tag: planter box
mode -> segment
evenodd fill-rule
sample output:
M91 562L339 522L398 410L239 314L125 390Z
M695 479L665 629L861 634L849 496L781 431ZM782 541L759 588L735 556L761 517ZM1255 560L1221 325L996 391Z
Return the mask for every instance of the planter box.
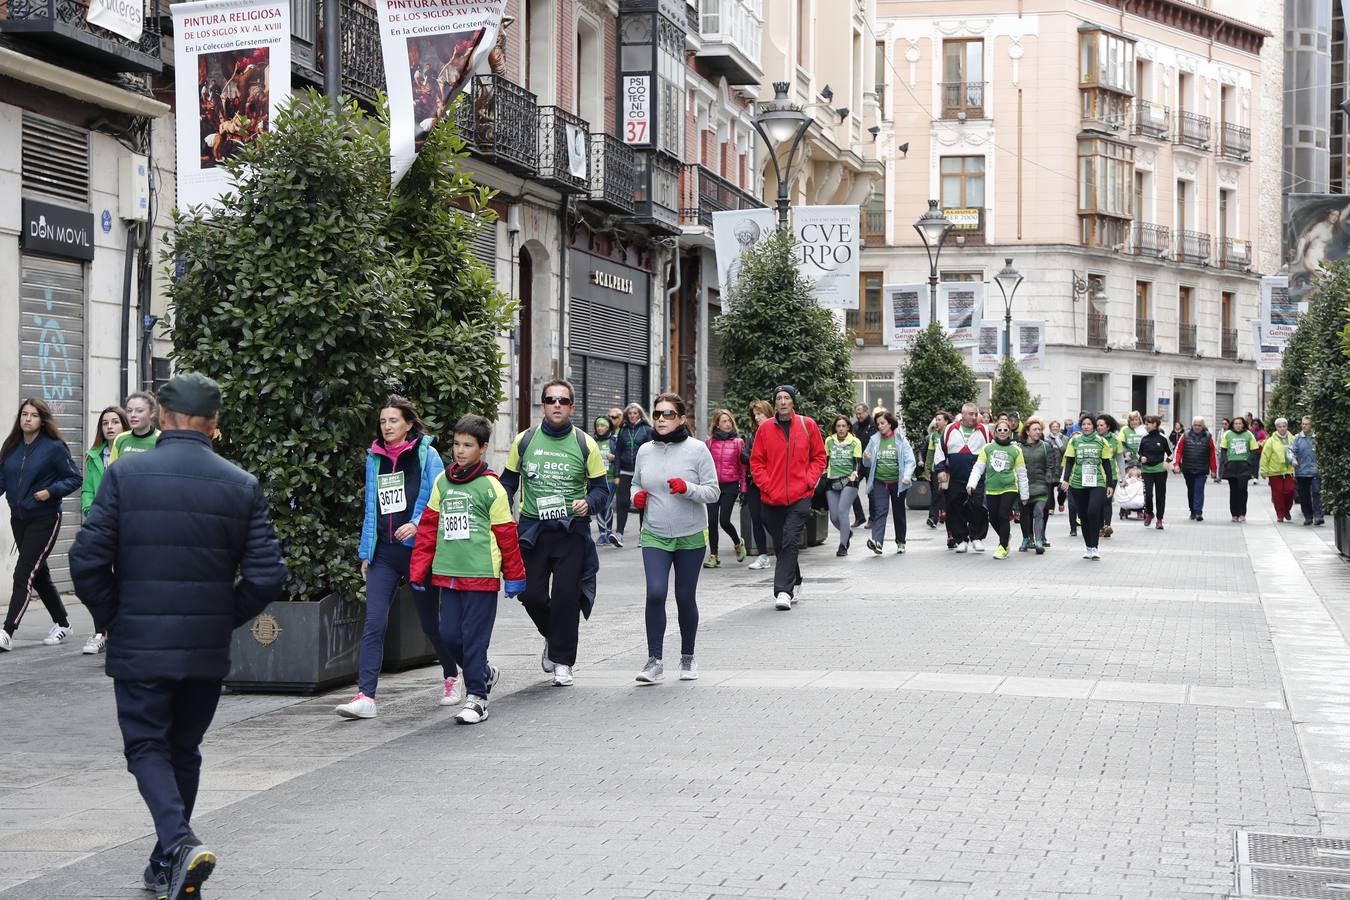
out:
M1350 516L1344 515L1337 515L1333 520L1335 544L1340 554L1350 558Z
M436 659L436 652L423 632L417 612L411 588L404 584L400 589L391 607L384 645L382 671L401 671L411 668L427 665Z
M231 645L231 670L225 681L226 686L234 691L294 694L313 694L355 682L358 669L359 646L365 619L365 605L335 594L318 601L276 602L249 623L235 630Z

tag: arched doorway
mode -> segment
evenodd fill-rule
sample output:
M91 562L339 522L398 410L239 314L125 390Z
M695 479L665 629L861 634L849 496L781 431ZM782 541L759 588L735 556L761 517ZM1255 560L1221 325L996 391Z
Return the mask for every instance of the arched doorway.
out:
M534 282L533 261L528 249L522 248L519 252L518 297L519 303L516 358L518 362L517 397L517 420L520 430L527 428L532 419L533 407L533 365L533 304L532 299Z

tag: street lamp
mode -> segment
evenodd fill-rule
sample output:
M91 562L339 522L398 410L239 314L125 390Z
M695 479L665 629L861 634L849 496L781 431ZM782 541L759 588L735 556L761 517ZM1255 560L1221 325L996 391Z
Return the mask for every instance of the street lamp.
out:
M937 317L938 260L943 246L952 226L950 222L938 207L938 200L930 199L928 208L913 225L923 241L930 263L929 285L930 289L930 321L935 322Z
M771 100L760 103L752 123L767 145L777 183L777 205L780 230L787 228L789 205L788 185L792 166L802 140L812 121L811 115L788 99L789 82L774 82L775 97ZM789 144L786 164L780 167L778 159L778 146Z
M1005 258L1005 266L995 277L995 281L999 287L1004 299L1005 309L1005 333L1004 356L1005 361L1009 360L1011 355L1011 311L1013 298L1018 287L1023 282L1023 276L1013 267L1011 258Z

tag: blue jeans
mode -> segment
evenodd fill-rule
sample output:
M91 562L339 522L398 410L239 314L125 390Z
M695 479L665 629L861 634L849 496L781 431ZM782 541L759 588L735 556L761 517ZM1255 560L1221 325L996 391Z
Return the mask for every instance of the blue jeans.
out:
M617 492L617 479L609 479L610 487L602 506L596 513L594 517L598 527L599 536L597 543L608 543L613 530L615 497Z
M498 600L498 592L474 591L441 588L437 590L439 605L439 632L441 640L453 658L461 660L468 695L487 698L490 671L488 659L488 651L496 615Z
M1189 507L1191 515L1199 515L1203 513L1205 494L1205 487L1207 475L1204 471L1200 473L1183 473L1186 484Z
M358 683L360 692L371 698L375 697L382 663L389 613L401 582L407 580L412 550L400 544L391 545L381 541L376 546L375 557L368 567L366 582L366 619L361 642ZM413 597L422 630L434 647L446 678L455 677L458 667L458 658L440 638L438 601L432 592L414 590Z
M670 572L673 566L677 611L681 640L681 655L693 656L699 618L696 599L697 586L704 555L704 549L685 549L671 552L651 547L643 547L642 551L646 581L646 602L645 619L649 656L662 660L665 630L667 625L666 603L670 585Z
M909 488L901 486L899 482L888 483L873 479L869 496L872 539L879 544L883 542L885 533L888 504L894 524L895 540L897 544L905 544L907 535L907 522L905 504L905 494Z

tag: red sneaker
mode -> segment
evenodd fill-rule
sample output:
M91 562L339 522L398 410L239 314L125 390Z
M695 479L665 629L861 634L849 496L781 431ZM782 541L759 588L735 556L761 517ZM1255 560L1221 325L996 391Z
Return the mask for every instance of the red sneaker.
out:
M1156 530L1164 530L1164 526L1163 519L1159 518L1156 521L1155 526Z
M1148 513L1144 513L1143 518L1143 522L1147 528L1152 522L1153 518L1152 514Z

